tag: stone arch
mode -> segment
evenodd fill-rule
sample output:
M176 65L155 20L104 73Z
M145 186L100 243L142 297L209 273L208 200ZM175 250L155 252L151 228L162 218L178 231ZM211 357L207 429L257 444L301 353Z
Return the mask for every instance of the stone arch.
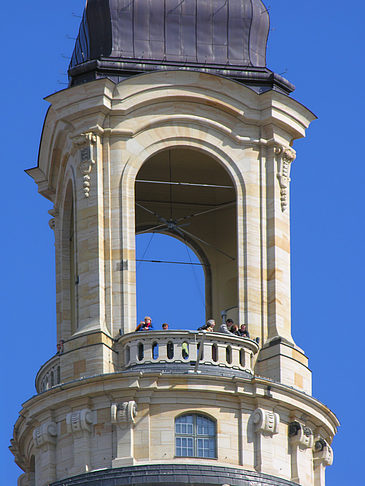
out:
M149 144L139 144L139 138L144 135L139 134L132 142L139 149L129 156L124 166L120 183L120 191L122 211L121 240L124 256L134 254L134 233L124 229L134 227L135 210L134 206L135 194L134 188L136 176L147 160L159 153L174 148L195 150L209 157L225 170L231 179L236 195L237 252L237 276L238 284L237 301L241 303L240 313L244 313L244 304L240 302L239 295L244 293L243 288L246 284L243 273L245 265L246 254L243 250L246 232L245 230L246 218L245 184L240 170L237 164L229 154L221 149L220 144L222 140L209 134L212 141L195 137L190 133L190 137L180 136L181 131L183 134L184 127L174 127L174 133L167 137L157 139L149 138ZM124 303L123 308L128 315L124 315L125 328L131 331L137 316L132 313L135 306L135 296L125 290L134 279L135 266L133 262L123 273L122 282Z
M62 295L58 334L58 339L67 339L78 330L78 293L77 286L78 282L77 259L76 217L77 213L76 208L75 181L71 171L68 178L62 199L62 203L60 217L60 232L59 236L60 240L59 271Z

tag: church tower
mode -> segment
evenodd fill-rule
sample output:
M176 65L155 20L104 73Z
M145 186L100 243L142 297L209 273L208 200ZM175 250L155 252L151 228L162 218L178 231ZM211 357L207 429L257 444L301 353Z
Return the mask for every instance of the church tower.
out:
M291 336L290 262L290 169L295 157L294 140L302 137L315 115L290 96L295 86L266 67L266 48L270 15L261 0L87 0L69 69L69 87L46 98L50 104L43 129L38 166L27 171L37 184L39 192L53 203L50 225L55 235L58 351L37 371L36 394L25 403L16 423L11 448L18 465L24 470L17 486L228 485L325 486L325 467L332 463L331 443L339 423L333 413L311 395L311 376L306 355ZM193 249L204 268L207 316L217 322L213 332L182 330L136 332L136 275L135 236L147 232L158 232L175 237ZM222 317L247 325L251 338L219 332Z

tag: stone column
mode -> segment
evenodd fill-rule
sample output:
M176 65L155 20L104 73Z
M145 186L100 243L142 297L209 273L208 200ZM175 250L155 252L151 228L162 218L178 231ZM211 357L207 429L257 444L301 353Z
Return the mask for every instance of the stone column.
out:
M311 461L307 454L307 450L313 448L313 434L312 430L297 421L294 421L289 424L288 432L291 458L291 480L300 484L307 484L312 483L311 472L312 472Z
M271 411L258 408L252 413L252 418L254 426L255 436L255 462L254 467L257 472L264 472L262 468L265 468L265 472L270 471L275 471L275 469L273 461L275 457L275 453L272 439L274 435L279 433L279 423L280 419L278 414Z
M266 230L267 242L267 251L268 279L267 283L268 297L268 323L267 336L268 340L278 337L283 338L289 342L293 343L291 332L290 272L290 240L289 197L290 165L295 159L295 151L289 147L277 145L270 149L267 160L267 226Z
M133 454L134 444L133 429L137 412L137 406L135 401L128 401L130 402L115 403L111 405L111 422L115 425L116 433L116 456L112 462L112 467L115 468L134 464L134 452Z
M45 486L57 479L56 474L56 440L58 433L56 423L52 421L47 421L33 431L33 439L36 449L37 477L38 481L37 486Z
M333 452L330 446L325 440L321 438L317 438L314 442L313 451L313 457L314 479L314 486L325 486L325 470L326 466L332 465L333 461Z
M80 474L91 471L91 444L90 442L92 427L95 421L93 412L88 409L83 409L81 410L72 412L66 415L67 432L73 435L73 452L74 464L70 472L71 476Z
M102 172L103 174L102 152L98 135L88 131L73 138L73 154L77 164L75 218L76 216L76 233L78 253L77 258L78 270L78 296L77 300L78 322L78 333L86 331L97 330L107 331L105 323L105 284L104 261L104 233Z

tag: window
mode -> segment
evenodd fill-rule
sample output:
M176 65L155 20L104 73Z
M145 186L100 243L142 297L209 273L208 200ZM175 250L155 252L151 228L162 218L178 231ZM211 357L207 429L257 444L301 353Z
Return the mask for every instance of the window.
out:
M196 414L191 414L178 417L175 421L175 423L176 457L191 457L216 458L216 425L214 421L204 416Z

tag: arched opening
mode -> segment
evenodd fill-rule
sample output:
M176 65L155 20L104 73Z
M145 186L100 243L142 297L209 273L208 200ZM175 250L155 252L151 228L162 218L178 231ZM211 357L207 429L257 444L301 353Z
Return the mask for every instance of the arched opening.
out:
M137 306L138 320L143 319L144 314L152 315L155 321L155 329L159 329L161 324L156 321L155 311L158 316L157 321L168 322L167 315L173 316L171 322L173 328L196 329L208 319L213 317L219 327L222 311L238 306L237 235L236 192L230 175L223 165L210 156L197 150L188 148L174 148L159 152L146 161L137 174L135 185L136 244L137 294ZM148 309L145 304L152 291L160 295L152 300L159 304ZM194 297L200 299L200 311L194 307ZM184 248L185 258L179 251L179 245ZM190 272L181 271L184 265ZM170 265L170 274L165 270ZM170 251L173 246L176 252ZM160 313L162 308L166 314Z
M66 277L63 281L64 288L62 306L62 328L60 338L65 339L74 333L77 329L77 286L78 282L77 261L77 251L75 225L75 212L72 181L69 181L65 195L63 210L62 231L62 274Z
M27 473L27 482L28 486L35 486L35 457L33 454L30 459L29 465L29 469Z

